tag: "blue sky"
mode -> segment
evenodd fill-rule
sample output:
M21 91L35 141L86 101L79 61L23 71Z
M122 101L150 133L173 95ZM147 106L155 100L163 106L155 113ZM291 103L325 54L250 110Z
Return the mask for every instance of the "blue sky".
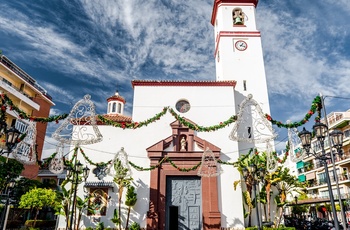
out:
M106 98L114 94L116 88L127 101L126 114L131 115L133 90L130 81L135 79L178 80L215 80L214 41L213 27L210 23L213 0L123 0L101 0L97 1L85 0L35 0L30 1L18 0L1 0L0 5L0 48L5 55L38 81L52 96L56 105L52 110L52 115L56 114L69 113L73 105L86 94L91 94L98 113L106 113ZM309 108L314 97L319 94L350 98L349 82L350 68L350 0L344 0L295 0L291 1L271 0L260 0L257 9L257 20L258 28L261 32L272 117L283 122L288 120L295 121L302 119ZM337 99L326 97L327 112L349 110L349 99ZM55 150L52 140L47 138L46 148ZM276 128L280 141L286 137L285 133ZM48 130L48 136L59 126L51 124Z

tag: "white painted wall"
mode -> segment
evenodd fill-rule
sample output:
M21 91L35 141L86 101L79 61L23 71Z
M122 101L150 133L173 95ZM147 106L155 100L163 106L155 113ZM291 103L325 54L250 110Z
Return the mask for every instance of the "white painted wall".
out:
M182 115L202 126L212 126L226 120L231 116L236 113L234 106L234 92L232 87L149 87L141 86L135 88L133 119L135 121L143 121L153 116L161 111L165 106L169 106L175 109L175 103L180 99L186 99L191 103L191 107L190 111ZM103 142L81 147L93 162L106 162L113 159L114 155L123 147L128 154L129 160L138 165L144 167L149 167L150 162L148 159L146 149L157 142L171 135L171 128L169 124L176 120L169 112L163 118L145 127L131 130L112 127L113 126L98 126L103 138ZM222 214L222 227L229 227L244 225L241 194L240 187L236 192L233 188L233 182L241 179L238 171L231 166L221 165L223 172L218 179L219 187L219 208ZM146 216L149 206L149 195L150 171L137 171L132 168L133 178L137 187L138 201L132 213L131 220L140 223L144 228L146 224ZM221 148L222 152L220 158L224 161L234 162L238 157L238 150L237 143L229 140L228 136L233 126L228 127L214 132L198 132L197 135L202 138ZM105 222L105 227L114 226L109 220L113 214L113 210L117 207L117 187L114 193L109 190L110 194L112 198L107 209L107 217L101 217L101 221ZM91 171L88 181L99 181L92 173L94 166L90 166ZM85 216L82 222L88 225L93 219ZM84 165L89 164L82 157L79 151L77 156ZM79 196L83 197L83 191L81 186L78 192ZM105 177L104 181L112 181L112 177ZM60 227L65 227L64 221L61 221ZM91 128L86 132L92 132Z

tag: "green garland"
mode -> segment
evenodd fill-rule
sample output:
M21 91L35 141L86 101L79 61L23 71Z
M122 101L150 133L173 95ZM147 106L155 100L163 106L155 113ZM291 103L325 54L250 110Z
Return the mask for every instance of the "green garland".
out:
M65 119L68 115L69 114L64 114L55 116L51 116L47 118L41 117L32 116L27 114L22 110L15 106L10 98L5 94L2 94L0 95L1 99L1 103L0 107L1 109L1 113L0 118L5 118L5 116L6 110L8 105L9 107L9 109L17 112L19 117L22 119L26 119L37 122L51 122L55 121L57 124L59 120Z
M64 163L65 166L68 167L74 168L73 160L77 157L78 147L76 147L75 146L73 155L71 159L72 160L65 160Z
M110 120L106 118L101 115L98 115L98 118L104 123L108 125L112 125L112 126L121 128L126 129L133 129L140 128L158 120L163 116L165 115L168 109L168 107L164 107L162 111L163 112L161 112L157 114L153 117L142 122L132 122L128 123L124 122L117 122Z
M266 119L270 121L272 124L277 125L280 129L281 127L288 128L296 128L301 126L308 122L312 115L314 115L317 111L318 115L314 118L316 122L320 121L322 105L321 98L320 96L316 96L313 101L310 109L306 114L302 120L298 122L294 122L289 124L283 124L282 122L274 120L270 115L266 114L265 115Z
M183 125L193 130L200 132L208 132L213 131L224 128L237 120L237 116L232 116L227 120L223 122L220 122L220 124L212 126L206 127L200 126L187 121L186 119L182 117L178 114L172 109L170 108L169 110L171 114L177 120Z
M80 150L80 151L86 161L91 165L97 166L101 166L105 167L110 164L111 164L112 160L111 160L106 163L103 162L97 163L92 162L90 158L88 158L88 157L82 149L81 147Z
M129 162L130 165L134 168L139 171L148 171L153 170L157 168L163 164L163 161L164 163L167 159L167 157L163 157L155 166L152 166L148 168L144 168L140 166L138 166L130 161Z
M39 159L37 150L36 152L36 156L37 164L38 164L40 168L45 167L48 165L46 164L50 164L52 160L57 154L57 152L53 153L50 157L43 161L37 160Z
M157 168L161 166L164 162L168 162L175 168L180 171L185 172L193 171L197 169L201 164L201 162L200 162L196 165L192 167L188 168L182 168L176 165L171 159L167 157L163 157L155 166L152 166L148 168L145 168L138 166L130 161L129 162L130 165L134 168L139 171L149 171Z
M196 170L201 164L201 162L200 162L196 165L190 168L182 168L178 167L175 163L168 158L167 157L167 161L175 168L179 171L183 172L187 172Z

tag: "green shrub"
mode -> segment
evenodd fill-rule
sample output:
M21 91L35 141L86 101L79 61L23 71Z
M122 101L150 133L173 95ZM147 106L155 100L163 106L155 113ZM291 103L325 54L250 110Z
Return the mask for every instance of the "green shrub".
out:
M264 225L263 230L297 230L293 227L280 227L278 228L266 227ZM259 228L255 227L248 227L244 229L248 230L256 230Z
M281 227L277 228L267 227L263 227L264 230L297 230L293 227Z
M99 222L97 226L96 230L104 230L105 229L104 224L103 222Z
M33 221L35 220L28 220L25 222L25 226L28 227L34 227L38 228L43 227L55 227L56 223L56 220L36 220L36 222ZM34 224L35 222L35 226Z
M130 225L129 230L140 230L141 229L139 224L135 222L134 222Z

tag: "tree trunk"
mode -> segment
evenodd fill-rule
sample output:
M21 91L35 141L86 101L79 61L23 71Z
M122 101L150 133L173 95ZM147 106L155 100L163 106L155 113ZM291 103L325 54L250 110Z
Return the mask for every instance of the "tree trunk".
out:
M39 209L36 209L36 212L34 220L34 226L32 227L35 227L37 218L39 211Z
M126 225L125 229L128 230L129 219L131 208L130 206L128 209L127 217L126 224Z
M270 221L271 220L270 215L270 197L271 185L272 184L268 183L266 185L266 195L267 211L267 221Z
M121 230L121 207L122 193L122 189L123 191L122 187L120 190L119 188L119 197L118 201L119 205L118 203L118 207L119 215L118 213L119 223L119 230Z

